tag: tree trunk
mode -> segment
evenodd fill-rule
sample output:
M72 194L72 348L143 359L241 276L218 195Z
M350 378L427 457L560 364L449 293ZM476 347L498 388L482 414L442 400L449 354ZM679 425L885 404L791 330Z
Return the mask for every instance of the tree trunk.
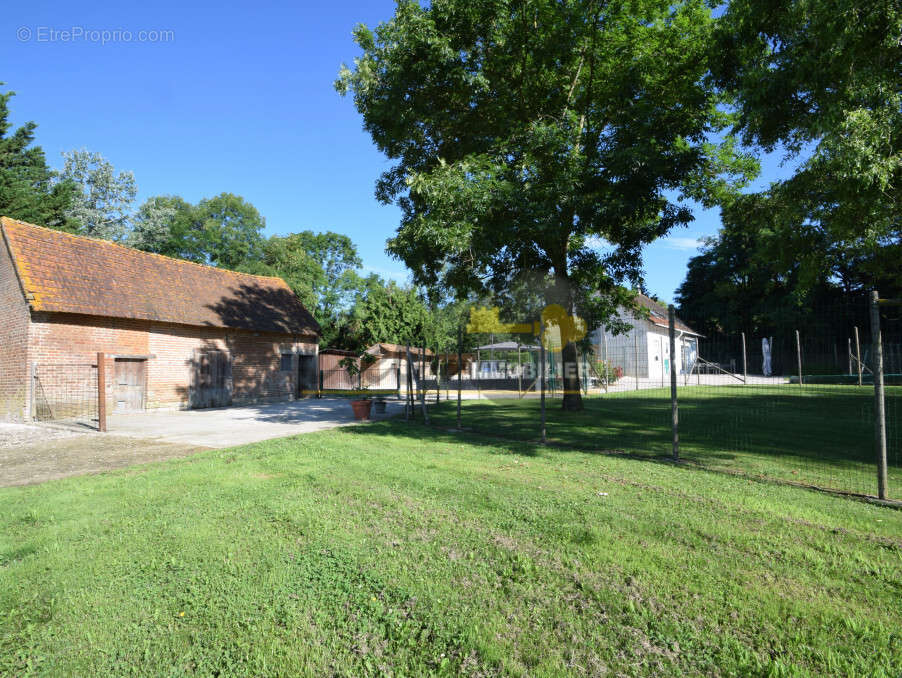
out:
M562 409L566 411L583 411L583 406L579 373L578 357L576 344L570 340L562 349L563 379L562 378L564 395L563 396Z
M580 384L577 348L569 331L574 313L574 299L567 273L565 255L560 260L555 266L555 283L548 298L553 303L559 304L565 311L567 317L559 319L564 324L561 328L561 338L562 346L561 350L563 398L562 409L566 411L583 411L583 405ZM566 245L561 250L566 253Z

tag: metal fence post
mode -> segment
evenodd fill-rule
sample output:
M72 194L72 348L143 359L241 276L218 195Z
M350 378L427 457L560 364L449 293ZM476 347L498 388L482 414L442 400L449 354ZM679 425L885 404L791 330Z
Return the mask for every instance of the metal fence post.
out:
M797 355L797 364L799 379L799 384L801 388L803 386L802 365L801 353L800 342L800 334L798 329L795 332Z
M98 430L101 432L107 432L106 396L105 361L105 354L100 351L97 355L97 378L98 400Z
M670 360L670 382L671 398L672 420L672 454L675 461L679 460L679 442L678 419L677 380L677 375L675 357L676 344L675 337L675 310L672 304L668 306L669 328Z
M887 499L888 485L887 460L887 447L885 409L883 350L880 326L879 295L877 291L872 291L870 302L870 313L872 336L873 368L875 403L875 446L877 458L878 490L878 497L882 500Z

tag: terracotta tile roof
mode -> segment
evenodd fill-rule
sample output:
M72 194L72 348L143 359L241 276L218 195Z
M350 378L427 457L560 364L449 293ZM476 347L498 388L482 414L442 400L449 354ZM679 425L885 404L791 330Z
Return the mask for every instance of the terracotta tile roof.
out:
M636 300L639 306L649 310L649 320L655 325L660 327L669 328L668 310L666 306L645 295L640 293ZM675 329L690 334L701 336L677 317L675 320Z
M283 280L279 278L249 275L143 252L114 243L60 232L0 216L0 229L12 254L17 271L32 309L36 311L78 314L291 334L319 334L320 327Z
M391 343L378 343L367 348L366 353L377 355L384 353L406 355L406 345L395 344ZM410 346L411 355L420 356L420 347ZM425 356L432 356L433 352L428 347L425 351Z

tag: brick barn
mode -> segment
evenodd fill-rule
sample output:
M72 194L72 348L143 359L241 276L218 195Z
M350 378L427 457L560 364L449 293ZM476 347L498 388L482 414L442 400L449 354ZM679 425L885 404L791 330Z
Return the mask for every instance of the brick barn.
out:
M319 326L283 280L234 272L143 252L110 242L76 236L2 217L0 230L0 419L23 420L37 418L40 410L70 406L89 389L92 368L96 403L96 362L98 351L105 354L107 412L203 407L288 400L308 394L317 388Z

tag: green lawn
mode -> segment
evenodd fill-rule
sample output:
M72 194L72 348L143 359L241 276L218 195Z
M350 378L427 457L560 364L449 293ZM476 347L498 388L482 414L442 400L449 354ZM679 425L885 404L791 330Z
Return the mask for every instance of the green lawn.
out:
M0 675L248 675L468 675L788 675L899 676L902 664L902 512L791 487L777 486L673 464L447 434L404 422L386 422L230 449L145 467L0 491Z
M853 386L740 386L679 388L681 454L684 458L707 467L735 471L861 494L876 494L872 389ZM550 441L589 450L618 450L651 457L671 454L671 410L669 389L630 391L585 399L585 411L578 413L562 412L559 399L547 401L547 434ZM540 433L540 412L538 399L513 399L486 401L463 401L463 428L524 440L538 440ZM886 391L891 497L902 500L902 387L889 387ZM456 427L456 402L442 402L432 414L432 421L441 427Z

